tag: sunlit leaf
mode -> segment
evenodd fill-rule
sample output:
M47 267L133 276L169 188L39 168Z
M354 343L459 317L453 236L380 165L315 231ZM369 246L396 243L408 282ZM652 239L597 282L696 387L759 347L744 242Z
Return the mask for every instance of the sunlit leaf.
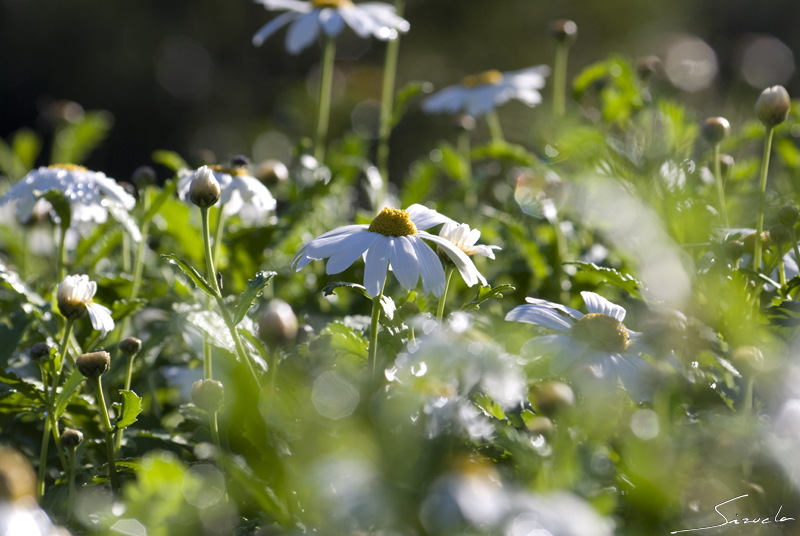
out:
M178 153L166 150L157 150L152 153L151 157L154 162L161 164L176 172L180 170L189 168L188 164L186 163Z
M267 272L263 271L256 274L253 279L248 280L246 287L240 297L234 313L234 323L235 325L240 323L255 300L261 293L263 289L277 273L271 271Z
M645 288L641 281L631 275L620 272L612 268L601 267L591 263L576 261L574 262L565 262L566 265L574 265L581 272L596 276L599 281L607 283L617 287L627 292L633 297L639 299L643 299L641 292Z
M469 302L462 306L462 310L479 309L483 303L490 299L499 299L504 297L504 293L512 292L517 289L515 287L509 284L502 284L495 287L483 286L478 289L478 294Z
M76 395L78 389L84 379L84 377L75 367L64 382L56 398L54 415L56 419L59 419L66 409L73 396Z
M325 286L322 290L324 296L328 296L334 293L335 288L346 288L360 294L366 298L372 300L373 298L367 293L366 289L363 285L347 282L332 282ZM381 298L381 304L384 315L391 320L393 318L396 307L394 302L391 297L384 295Z
M172 264L177 266L194 282L197 287L213 297L217 296L216 292L206 280L192 267L182 259L173 254L168 254L164 255L161 255L161 258Z
M134 392L130 390L120 390L119 393L122 397L122 401L120 413L115 423L116 428L121 430L126 428L137 421L138 416L142 411L142 398L140 397Z
M51 164L82 164L88 156L108 135L113 124L113 116L105 111L89 111L82 118L75 122L62 122L57 129L51 155Z

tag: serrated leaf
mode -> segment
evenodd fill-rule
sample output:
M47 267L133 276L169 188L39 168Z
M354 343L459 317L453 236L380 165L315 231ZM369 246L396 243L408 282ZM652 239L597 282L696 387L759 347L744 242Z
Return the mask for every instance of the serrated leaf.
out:
M272 271L267 272L263 271L256 274L253 279L248 280L245 290L242 293L234 313L234 325L238 325L243 319L255 300L261 293L263 289L277 273Z
M186 163L178 153L166 150L157 150L152 153L151 157L153 161L171 169L176 172L180 170L189 168L188 164Z
M641 282L629 274L623 273L611 268L603 267L598 266L592 263L577 261L572 262L565 262L564 265L574 265L581 272L597 276L601 281L617 287L629 293L632 297L643 300L641 292L645 287Z
M495 287L484 286L479 288L478 293L472 301L462 306L462 310L479 309L483 303L490 299L499 299L504 297L504 292L510 292L516 290L516 288L509 284L502 284Z
M209 295L216 298L218 295L208 282L191 266L187 262L173 254L167 254L165 255L161 255L161 258L172 264L177 266L194 282L197 287L205 292Z
M54 416L57 421L64 412L69 402L75 394L83 381L84 377L76 368L68 376L56 398Z
M365 286L347 282L333 282L325 286L322 290L324 296L328 296L334 294L334 290L341 287L353 290L370 300L374 299L367 293ZM383 295L385 296L381 296L381 305L383 310L384 316L390 320L393 319L396 306L391 297Z
M776 306L770 307L766 310L766 314L771 324L789 328L800 325L800 301L786 300Z
M0 263L0 283L7 288L25 299L27 303L38 309L46 308L47 304L43 297L31 289L26 285L18 274L10 270L5 266Z
M119 393L123 398L120 413L115 423L116 428L119 430L125 429L132 424L137 421L138 416L142 411L142 398L140 397L134 392L130 390L120 390Z
M368 344L367 340L350 327L338 322L333 322L324 329L322 334L329 337L328 344L328 348L336 354L351 354L361 358L366 359L368 355Z
M228 329L224 321L221 316L214 312L203 310L199 310L191 306L183 304L176 304L172 306L175 311L186 319L189 328L198 332L201 336L206 335L211 344L232 353L236 352L235 345Z
M24 380L14 373L0 368L0 383L3 383L9 386L14 390L22 394L33 401L43 402L44 400L42 393L34 384Z

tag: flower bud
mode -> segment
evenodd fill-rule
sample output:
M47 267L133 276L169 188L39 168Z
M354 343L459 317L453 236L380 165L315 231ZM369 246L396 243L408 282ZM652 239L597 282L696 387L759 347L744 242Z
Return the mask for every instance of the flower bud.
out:
M554 427L552 420L547 417L538 415L533 417L526 422L526 427L530 432L535 434L546 435L553 431Z
M800 211L796 208L788 205L783 207L778 211L777 215L778 221L782 224L788 229L793 229L797 222Z
M474 131L476 124L475 120L472 116L465 114L460 114L456 117L455 121L457 129L465 131Z
M746 236L742 240L744 245L745 251L753 251L755 247L756 232L754 232ZM771 245L771 238L768 231L764 231L761 235L761 239L762 249L765 250L769 249Z
M563 409L575 405L575 396L573 391L567 384L557 381L551 381L539 384L533 387L533 396L537 409L541 412L548 415L552 415Z
M270 159L261 163L256 170L256 177L261 181L267 183L282 183L288 180L289 174L287 167L280 160Z
M790 236L788 230L783 224L779 223L770 227L768 231L771 239L773 242L779 245L788 243L790 240Z
M67 429L62 433L61 438L62 444L68 448L75 449L82 443L84 438L83 433L78 430L72 429Z
M201 208L207 208L216 204L221 195L220 186L211 169L206 166L202 166L197 170L193 179L190 185L189 196L192 203Z
M273 299L269 304L259 321L259 328L258 332L260 339L269 345L274 346L281 346L293 340L297 337L298 329L298 323L297 318L291 306L282 300L278 299Z
M641 79L648 79L653 75L659 72L663 63L661 59L656 56L646 56L639 59L636 64L636 69Z
M746 346L742 347L738 347L733 351L732 360L735 366L745 374L756 374L762 371L764 363L764 358L762 353L758 348L750 346Z
M718 144L730 134L730 125L727 119L720 117L710 117L704 121L701 127L701 131L702 135L707 142L713 146Z
M139 166L133 173L131 177L131 182L140 190L155 183L157 179L156 171L151 166Z
M6 447L0 447L0 504L8 502L14 502L26 499L33 499L36 494L36 476L27 459L16 450Z
M719 157L720 173L723 178L727 178L732 171L735 164L735 161L733 157L727 154L720 154Z
M75 362L78 369L86 378L91 379L98 378L108 370L110 362L110 353L103 351L99 351L80 355Z
M119 347L120 351L127 356L131 357L136 355L140 351L142 346L142 342L137 338L133 337L129 337L120 342Z
M51 347L48 343L44 342L40 342L35 344L30 348L29 353L30 358L35 362L38 363L44 359L49 359L51 352Z
M236 155L231 161L232 166L236 168L241 167L247 167L250 163L249 158L244 155Z
M577 37L578 28L575 22L565 19L559 19L550 22L548 29L551 36L557 41L561 43L573 43Z
M733 241L726 242L723 246L723 251L726 258L734 262L739 260L743 255L745 251L745 246L743 242L738 240L731 240Z
M784 122L787 118L791 108L791 104L789 94L783 86L777 85L763 91L756 102L755 109L758 119L768 128L772 128Z
M401 318L405 320L413 317L420 314L420 308L413 302L408 301L401 305L398 309Z
M191 397L193 402L197 407L202 409L211 414L218 412L221 408L223 403L224 394L223 383L212 379L205 379L194 382L191 389Z

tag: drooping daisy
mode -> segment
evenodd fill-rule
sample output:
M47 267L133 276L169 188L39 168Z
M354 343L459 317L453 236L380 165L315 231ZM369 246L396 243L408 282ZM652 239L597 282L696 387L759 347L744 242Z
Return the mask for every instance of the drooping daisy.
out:
M223 212L227 217L238 213L243 221L252 224L262 223L267 220L276 207L276 201L267 187L254 177L250 176L245 166L234 165L230 167L216 165L208 167L219 184L221 193L218 204L223 206ZM181 170L179 173L178 194L181 200L188 202L192 181L196 174L196 170Z
M493 259L495 258L493 250L503 249L499 246L489 245L475 245L480 238L481 232L477 229L470 229L469 225L465 223L459 224L453 221L447 221L440 230L439 236L446 239L452 243L468 256L479 255ZM481 274L478 274L478 279L482 286L486 286L487 282ZM439 253L444 250L438 248Z
M491 70L475 75L466 76L461 84L450 86L425 99L422 103L422 110L428 113L465 113L473 117L484 115L511 99L517 99L531 107L538 105L543 99L538 90L545 86L545 77L549 75L550 68L544 64L517 71L502 73L496 70Z
M57 300L59 310L63 316L69 320L75 320L88 314L94 329L100 331L103 337L116 326L108 308L93 302L93 298L97 289L96 282L90 281L87 275L71 275L66 277L58 287Z
M369 225L347 225L321 235L304 246L292 261L298 271L314 260L329 259L325 268L328 274L340 273L349 267L361 256L365 255L364 285L369 295L375 297L381 293L385 282L387 269L390 264L400 284L409 290L415 287L421 277L425 294L431 291L439 298L444 292L446 284L444 270L438 256L423 240L437 244L452 261L469 287L484 279L467 255L449 240L429 233L424 230L452 220L417 203L404 210L385 207Z
M285 25L290 24L285 41L287 51L295 56L314 42L321 31L327 36L336 37L347 24L360 38L366 38L372 35L381 40L388 40L396 38L399 32L407 32L410 26L406 20L396 14L394 6L380 2L368 2L355 5L351 0L312 0L308 2L296 0L255 0L269 10L288 10L262 27L253 37L253 44L258 47L269 37Z
M57 191L64 195L70 205L72 222L86 222L105 223L109 212L116 219L122 223L133 239L138 242L141 238L141 234L134 221L127 212L135 207L135 199L113 180L101 172L91 171L84 167L70 164L57 164L33 170L12 186L0 200L0 206L10 202L17 202L17 214L23 223L28 221L38 200L49 191Z
M525 322L561 332L562 333L535 338L526 343L543 354L553 354L549 370L554 374L559 374L573 365L581 364L588 367L595 379L611 382L615 387L620 379L626 391L636 401L649 400L651 395L648 389L652 366L639 356L641 350L638 346L639 333L628 330L622 323L626 315L625 309L592 292L583 291L581 295L587 307L588 315L569 307L536 298L526 298L528 304L519 306L508 313L505 319L511 321Z

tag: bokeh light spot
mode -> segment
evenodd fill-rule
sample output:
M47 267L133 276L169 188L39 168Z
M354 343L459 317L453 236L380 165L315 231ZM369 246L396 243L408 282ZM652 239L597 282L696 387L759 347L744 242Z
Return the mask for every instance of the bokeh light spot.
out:
M783 84L788 81L794 71L794 56L790 48L779 40L771 36L759 36L749 40L746 44L741 58L741 72L748 84L755 88L760 89L778 84Z
M665 57L665 72L670 81L678 88L690 92L695 92L706 88L710 85L717 73L718 69L716 54L703 40L693 36L683 36L671 45Z
M337 373L331 370L320 375L315 381L311 396L314 406L319 414L330 419L337 420L350 415L358 404L360 397L357 390Z

